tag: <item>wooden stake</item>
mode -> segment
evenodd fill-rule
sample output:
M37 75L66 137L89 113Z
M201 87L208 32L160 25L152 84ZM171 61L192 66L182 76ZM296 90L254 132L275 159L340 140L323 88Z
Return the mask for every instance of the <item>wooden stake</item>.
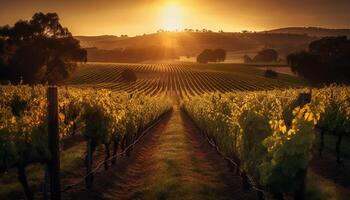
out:
M57 90L57 86L49 86L47 91L48 109L48 142L51 158L48 163L49 174L51 194L51 200L61 200L60 185L60 162L59 147L58 114L58 107Z

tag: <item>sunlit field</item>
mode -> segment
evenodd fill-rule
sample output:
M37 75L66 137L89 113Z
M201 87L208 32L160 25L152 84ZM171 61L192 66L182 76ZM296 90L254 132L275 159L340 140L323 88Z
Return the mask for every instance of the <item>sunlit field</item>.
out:
M80 86L109 89L113 91L122 91L132 93L141 93L149 95L155 95L161 93L165 93L178 98L189 98L192 96L215 92L219 92L264 90L268 90L280 88L293 88L305 86L308 84L301 79L293 76L281 74L277 79L269 79L264 76L264 70L260 70L250 66L246 66L242 64L213 64L205 65L184 63L164 64L139 64L87 63L89 64L80 65L76 72L68 79L62 83L73 86ZM138 79L134 82L127 82L120 74L126 69L133 69Z

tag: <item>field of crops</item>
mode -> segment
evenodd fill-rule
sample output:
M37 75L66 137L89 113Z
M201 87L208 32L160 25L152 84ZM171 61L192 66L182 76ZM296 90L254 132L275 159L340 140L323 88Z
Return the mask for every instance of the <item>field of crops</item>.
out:
M345 86L334 86L310 91L303 80L295 76L280 74L275 78L264 77L264 70L253 67L235 64L210 64L206 65L179 63L167 64L116 64L88 63L79 66L78 70L58 88L58 107L60 150L62 155L77 152L84 156L84 164L70 168L63 167L63 171L79 171L83 165L87 172L73 178L85 181L88 191L92 187L94 167L105 166L106 171L116 163L115 158L129 153L134 143L140 140L144 131L155 121L160 120L164 113L175 108L169 121L162 121L163 132L170 128L172 136L182 138L182 142L171 139L157 140L168 135L157 133L160 137L155 137L151 146L156 146L145 152L156 164L164 161L154 160L153 155L159 155L163 145L175 146L192 143L188 136L200 130L209 142L218 152L222 161L227 160L235 167L233 179L239 179L246 190L253 188L258 194L281 199L294 195L295 200L304 198L307 172L315 154L326 155L326 159L334 161L329 165L336 166L348 161L348 152L339 151L347 145L350 128L350 88ZM0 181L2 188L11 188L17 173L27 199L34 197L26 177L28 168L35 166L44 166L50 159L47 136L48 128L48 103L46 91L47 86L8 85L0 87L0 134L0 174L11 181ZM191 145L186 148L176 149L181 158L164 157L164 160L177 159L176 167L187 168L185 160L193 157L183 156L182 151L195 151L200 154L204 153ZM129 83L122 75L125 69L131 70L136 74L137 80ZM152 170L149 165L143 166L145 158L140 157L141 168L133 169L136 165L129 166L132 171ZM208 163L203 159L200 164L216 167L215 171L227 171L227 169ZM66 151L65 144L70 138L74 150ZM5 189L0 191L0 197L13 197ZM335 187L344 187L337 182L327 181ZM42 184L44 178L36 178L35 185ZM301 98L300 94L310 95L310 101ZM338 194L342 197L350 193L345 189ZM84 139L75 141L77 132ZM334 170L323 170L327 175ZM196 176L186 171L186 176ZM152 179L151 184L161 183ZM30 170L34 174L42 170ZM346 179L347 173L343 172L342 176ZM243 196L252 194L244 191ZM101 181L96 181L96 185L101 185ZM127 194L131 191L126 187ZM189 130L190 126L196 127ZM66 161L71 163L73 159ZM85 146L81 147L83 141Z
M150 96L136 94L132 96L125 93L114 93L108 90L83 89L62 87L58 89L58 127L59 139L62 151L66 141L72 138L73 145L79 144L81 140L74 141L76 136L81 135L87 143L86 166L89 172L92 170L93 162L93 155L97 147L104 145L107 150L105 164L107 168L107 160L113 162L113 156L115 163L118 147L124 148L141 137L142 131L160 116L171 109L171 101L166 96L162 95L150 97ZM10 85L0 87L0 138L0 176L14 168L18 170L19 181L22 185L27 199L33 199L33 194L29 186L26 173L26 169L33 164L39 164L44 165L50 161L51 157L49 148L48 127L52 126L48 119L48 103L46 86L37 85L32 87L25 85L14 86ZM0 184L2 184L2 178Z
M233 160L244 171L240 174L248 172L257 181L257 185L271 192L275 198L280 198L289 193L294 193L295 199L303 199L301 190L306 180L306 173L309 163L314 155L313 148L317 147L321 156L324 146L324 133L337 137L338 142L333 144L336 150L333 159L341 164L340 150L342 138L348 137L350 132L350 88L340 86L313 90L310 101L303 104L298 96L304 89L277 90L254 92L215 93L196 97L184 102L184 109L212 143L220 149L224 155ZM318 131L321 135L319 142L315 140Z
M235 64L211 64L207 65L179 63L175 64L113 64L90 63L80 66L76 73L64 84L103 88L107 88L113 91L124 91L130 93L137 91L146 94L154 95L158 93L164 93L182 98L193 96L210 92L222 92L254 90L266 90L271 89L297 87L301 85L305 85L305 82L296 77L283 74L279 74L278 78L272 79L264 77L264 71L253 67ZM134 82L126 82L121 76L123 69L133 69L138 79Z

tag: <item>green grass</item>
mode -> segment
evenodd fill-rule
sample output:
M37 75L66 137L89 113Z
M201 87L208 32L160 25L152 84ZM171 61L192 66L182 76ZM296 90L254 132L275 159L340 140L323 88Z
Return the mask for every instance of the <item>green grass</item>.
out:
M336 159L336 148L337 136L330 134L326 134L328 133L324 134L324 151L326 151L331 154L334 155L334 159ZM340 148L341 156L342 159L345 159L350 161L350 138L343 137L342 140ZM320 143L320 135L318 134L316 135L315 146L317 149L318 150Z
M228 187L222 180L220 175L222 169L212 164L208 159L199 143L207 141L199 141L191 136L193 130L188 128L180 115L179 110L175 108L173 115L164 129L161 133L152 151L151 155L144 156L151 158L143 163L142 170L151 167L152 176L146 175L141 184L132 191L132 197L135 198L163 200L202 199L212 200L217 199L232 199L232 188ZM237 185L238 188L234 188L235 190L240 189L240 185Z
M339 185L330 180L318 175L311 170L308 171L307 184L307 191L306 195L307 199L314 200L345 200L349 199L350 195L350 191L349 188L346 188Z
M7 173L0 175L0 199L18 198L23 197L22 185L18 182L17 177L16 169L10 169ZM61 170L62 176L66 175L76 169L80 162L84 157L86 147L85 143L81 143L61 153ZM43 183L45 170L44 172L44 166L39 164L35 164L30 166L26 168L27 176L30 187L34 189L34 192L39 189Z
M324 151L324 157L319 159L323 160L325 159L326 166L323 165L314 167L326 168L328 170L324 171L326 175L322 175L317 173L317 171L314 171L312 167L309 168L307 180L307 199L316 200L345 200L349 199L350 195L350 188L341 185L336 182L332 179L333 174L339 174L343 177L348 177L347 171L345 166L339 166L336 162L336 157L335 146L337 138L335 135L325 134L324 137L325 146ZM341 158L346 162L347 169L350 158L350 142L348 138L343 138L341 146ZM317 134L315 144L316 154L313 156L318 156L318 150L320 142L320 136L321 135ZM328 171L330 170L340 170L336 173L333 171Z

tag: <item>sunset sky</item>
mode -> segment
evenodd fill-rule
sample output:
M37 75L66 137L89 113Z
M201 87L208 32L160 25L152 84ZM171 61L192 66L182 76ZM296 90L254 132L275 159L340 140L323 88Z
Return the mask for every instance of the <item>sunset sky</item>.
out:
M36 12L57 12L61 18L61 22L75 35L119 35L123 34L134 35L156 32L158 29L179 30L186 28L199 29L206 28L215 31L222 30L227 31L256 30L256 31L291 26L316 26L334 28L350 28L350 0L0 0L0 25L12 24L19 19L29 19Z

